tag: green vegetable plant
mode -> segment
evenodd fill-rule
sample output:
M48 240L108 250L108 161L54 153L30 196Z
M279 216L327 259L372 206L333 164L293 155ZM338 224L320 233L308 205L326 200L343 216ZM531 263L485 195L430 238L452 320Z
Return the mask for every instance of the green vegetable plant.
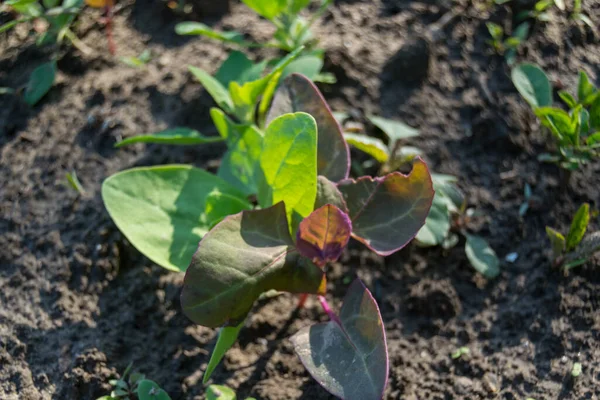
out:
M498 55L504 55L505 59L509 65L513 65L516 58L517 50L526 39L529 33L530 26L528 22L522 22L516 27L510 36L506 34L502 26L491 22L487 22L486 26L491 37L488 43Z
M541 161L555 163L567 171L576 170L582 165L600 158L600 91L590 82L586 72L580 71L576 97L564 89L558 92L559 96L566 106L568 111L558 107L553 107L553 97L550 81L542 69L532 64L520 64L512 70L512 81L521 95L530 105L543 126L549 130L555 140L557 151L552 154L542 154L537 158Z
M311 33L310 28L327 9L334 0L320 0L321 4L308 21L299 14L310 4L312 0L242 0L245 4L258 14L271 22L276 29L272 39L266 43L258 43L247 41L241 33L233 31L216 31L204 24L197 22L181 22L176 27L176 32L181 35L200 35L242 48L267 47L277 48L286 52L291 52L303 46L304 54L287 68L286 75L294 72L303 74L316 81L331 83L335 81L335 77L329 74L320 74L323 63L323 51L315 48L317 41Z
M146 379L144 375L136 372L130 374L132 363L126 369L121 378L117 379L113 379L109 381L110 384L113 388L110 394L101 397L96 400L171 400L168 394L153 381Z
M168 269L186 272L181 297L182 310L195 324L222 329L204 377L205 382L236 339L255 301L270 290L317 296L330 321L304 328L292 337L294 348L307 369L326 390L345 399L381 399L387 382L388 362L384 327L376 302L360 280L355 280L349 287L339 315L333 311L325 299L327 263L337 261L351 236L382 256L394 253L406 245L425 223L434 194L431 178L426 164L417 157L409 175L394 172L375 178L367 176L348 180L351 158L340 127L316 86L306 77L294 73L282 81L258 126L249 120L257 110L260 116L261 105L239 109L224 90L208 90L218 102L235 115L238 122L234 122L221 110L212 111L215 124L228 146L217 175L190 166L180 165L136 168L113 175L103 183L102 196L111 217L131 243L150 259Z
M432 174L435 196L424 226L417 234L416 241L421 247L442 246L445 250L457 245L459 241L458 233L465 237L465 252L469 261L473 268L489 279L496 278L500 274L499 260L494 251L482 237L470 233L466 230L466 226L470 219L476 215L473 211L467 210L465 197L456 184L456 178L450 175Z
M563 268L566 272L570 269L581 265L586 262L598 252L600 252L600 230L587 235L586 233L590 218L590 213L589 204L585 203L578 209L574 217L566 237L556 230L550 227L546 227L546 232L552 247L553 261L554 265Z
M8 12L14 15L14 19L0 27L0 33L7 31L19 24L27 23L36 28L37 34L37 45L60 45L65 39L84 53L88 53L89 49L79 40L71 29L72 24L83 7L83 0L44 0L40 1L30 0L7 0L0 7L0 12ZM40 65L32 72L24 94L24 101L30 105L36 104L51 89L56 73L56 61L59 56L55 54L50 61Z

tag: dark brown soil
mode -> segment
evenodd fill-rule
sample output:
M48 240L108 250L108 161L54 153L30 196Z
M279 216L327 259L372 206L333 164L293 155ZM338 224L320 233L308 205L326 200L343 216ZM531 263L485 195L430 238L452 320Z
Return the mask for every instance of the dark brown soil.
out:
M544 228L547 224L565 231L576 208L584 201L600 207L600 164L592 164L573 174L568 187L561 187L559 169L536 162L536 155L546 149L547 140L528 107L513 88L505 61L488 50L485 22L490 19L511 28L511 15L507 6L489 12L476 10L469 0L400 0L338 1L315 30L327 52L327 69L337 75L339 83L322 89L335 110L360 109L402 120L420 129L422 135L411 143L423 149L432 170L457 175L471 205L485 214L468 227L488 240L501 258L513 251L520 255L515 263L503 262L500 278L488 283L469 266L461 244L452 250L408 248L386 259L369 254L356 242L330 270L330 295L336 308L351 278L359 275L378 298L387 330L391 367L387 399L597 399L600 395L600 263L597 258L566 276L550 267ZM136 55L148 47L155 56L145 70L131 69L109 56L96 11L87 12L77 29L83 41L95 50L91 57L72 50L61 60L57 84L40 104L30 109L16 95L0 96L0 399L95 399L108 391L107 381L130 363L163 386L174 399L204 398L201 377L216 337L212 329L195 326L182 315L178 301L183 276L155 267L125 241L105 212L98 190L104 177L131 166L180 162L213 169L223 147L176 148L138 145L122 150L113 150L115 139L174 126L191 126L210 134L209 97L187 72L187 64L213 71L226 54L221 44L198 38L179 38L172 30L181 19L158 1L121 1L114 25L119 55ZM260 399L331 399L306 373L287 338L301 327L326 317L312 298L303 310L295 311L296 298L286 295L258 303L239 341L213 375L213 382L238 388L241 399L250 394ZM572 88L581 68L600 84L600 44L597 38L568 20L568 15L553 11L553 21L536 25L519 58L541 64L556 82ZM45 56L22 30L0 36L0 86L20 87ZM225 28L236 28L259 40L269 37L272 28L235 2L227 16L196 19ZM524 219L517 216L525 182L531 184L536 201ZM65 184L65 172L75 169L88 194L81 198ZM600 1L585 1L585 12L599 22ZM471 353L453 361L450 352L467 345ZM575 380L569 375L574 362L582 362L583 374ZM597 217L591 227L600 228Z

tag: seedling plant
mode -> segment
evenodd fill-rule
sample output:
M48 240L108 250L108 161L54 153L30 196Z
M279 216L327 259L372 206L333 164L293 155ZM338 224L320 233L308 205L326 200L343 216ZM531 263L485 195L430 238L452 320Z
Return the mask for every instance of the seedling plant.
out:
M524 99L529 103L542 125L548 128L554 139L558 151L552 154L542 154L537 158L541 161L556 163L562 168L570 172L589 162L596 160L600 157L600 91L590 81L585 71L580 72L576 97L569 92L564 90L558 92L560 98L568 109L568 111L558 107L553 107L553 97L551 84L547 76L541 68L532 64L520 64L512 70L512 79L515 86Z
M466 207L466 198L456 184L456 178L450 175L432 174L435 193L431 209L424 226L417 234L416 241L421 247L441 246L445 249L449 249L457 245L459 241L459 234L465 237L465 252L470 263L473 268L489 279L497 277L500 272L498 258L494 251L484 239L467 231L466 226L470 219L475 216L476 212Z
M150 380L146 379L144 375L136 372L130 374L132 365L131 363L126 369L121 378L110 380L109 383L113 388L110 394L99 398L96 400L172 400L164 390L160 388L158 384Z
M523 22L516 27L511 35L509 37L504 31L503 27L495 23L489 22L485 24L491 37L488 43L498 55L504 55L506 61L509 65L513 65L516 59L517 51L518 49L528 36L530 26L528 22Z
M578 209L574 217L566 237L556 230L550 227L546 227L546 232L551 243L552 247L553 259L554 265L562 268L566 271L583 264L600 251L600 230L587 235L585 235L590 221L590 213L589 204L585 203Z
M241 33L233 31L216 31L204 24L197 22L181 22L176 27L176 32L181 35L200 35L242 48L271 47L289 53L303 46L304 54L288 67L288 73L295 72L304 74L313 80L331 83L336 80L331 74L320 74L323 63L323 51L315 48L317 41L313 36L310 30L311 26L315 23L333 1L329 0L322 0L318 8L308 21L299 14L310 5L311 0L242 0L246 5L262 17L270 21L277 28L272 39L266 43L258 43L247 41Z
M384 328L377 304L365 285L358 278L350 285L338 315L325 300L327 263L337 261L351 236L381 256L389 255L404 247L425 223L435 193L426 164L417 157L409 175L393 172L381 177L348 179L350 160L348 148L340 127L318 90L310 80L302 75L292 74L281 82L273 98L268 91L277 84L265 83L261 91L244 91L248 96L234 96L232 92L206 87L223 109L210 110L215 124L228 147L217 175L186 165L133 168L109 177L103 184L102 195L110 216L133 245L150 259L167 269L186 272L181 298L183 312L197 324L221 329L204 377L204 383L236 339L255 301L269 290L316 295L330 321L303 328L291 338L296 352L312 376L329 392L344 399L381 399L386 386L389 366ZM260 93L261 101L238 102L254 93ZM267 97L270 107L261 107Z

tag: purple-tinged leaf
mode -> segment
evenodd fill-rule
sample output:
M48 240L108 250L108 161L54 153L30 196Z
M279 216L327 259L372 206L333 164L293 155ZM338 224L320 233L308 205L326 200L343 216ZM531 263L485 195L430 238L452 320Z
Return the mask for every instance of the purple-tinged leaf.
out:
M332 394L346 400L378 400L382 398L387 382L389 367L385 331L378 307L373 297L358 278L352 284L347 293L338 319L304 328L290 338L296 351L307 369L316 381Z
M289 232L284 202L265 209L244 212L226 217L223 221L218 224L202 239L186 273L181 298L181 302L184 313L197 324L212 327L239 324L247 314L255 301L263 292L272 289L294 293L308 293L321 294L325 292L325 276L322 270L309 260L301 256L295 248Z
M318 131L318 174L322 175L335 182L348 178L350 163L350 156L348 147L342 134L342 130L317 87L305 76L298 74L292 74L282 81L277 91L267 117L267 124L278 116L288 113L305 112L314 117L317 123Z
M345 198L353 228L353 237L366 245L378 254L386 256L393 253L404 247L417 233L424 224L432 203L434 193L431 177L426 164L418 157L409 176L396 172L378 178L362 177L356 180L346 180L339 183L338 188Z
M318 176L317 185L317 194L314 209L317 209L327 204L331 204L335 206L347 214L348 209L344 199L341 193L338 189L336 184L332 182L323 176Z
M302 255L312 260L316 265L323 266L328 262L332 262L338 259L349 240L352 230L352 226L348 215L333 205L328 204L314 211L300 223L297 233L296 247Z

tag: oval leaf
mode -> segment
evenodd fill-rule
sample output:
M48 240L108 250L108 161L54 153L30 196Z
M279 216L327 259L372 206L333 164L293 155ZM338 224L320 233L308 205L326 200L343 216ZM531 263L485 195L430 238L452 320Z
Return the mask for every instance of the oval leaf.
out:
M499 265L499 261L494 251L482 237L466 234L466 239L465 250L467 257L474 268L488 279L492 279L498 276L500 272Z
M56 71L56 63L53 61L41 65L34 70L31 75L24 94L24 99L26 103L32 106L41 100L45 96L52 86L55 79Z
M290 74L281 84L277 90L267 117L267 123L283 114L300 111L308 113L315 118L318 129L318 173L335 182L347 178L350 166L350 157L348 147L343 137L341 128L317 87L307 78L298 74Z
M589 222L590 217L589 208L589 204L585 203L580 206L574 217L569 231L566 238L566 250L571 251L576 248L583 238L587 229Z
M157 384L153 381L144 379L139 382L137 388L137 393L139 400L171 400L170 396Z
M217 137L208 137L193 129L180 127L170 129L154 133L138 135L133 137L127 138L115 144L115 147L120 147L136 143L153 143L173 145L197 145L216 142L223 141L223 138Z
M244 324L243 320L238 326L224 327L220 329L216 344L203 377L203 384L207 383L214 370L218 365L226 353L233 345L237 339L240 331Z
M297 224L301 218L307 217L313 210L316 197L317 185L317 127L314 119L308 113L296 113L281 116L272 121L266 129L260 161L260 165L264 178L259 186L258 197L259 203L263 208L268 207L281 201L285 203L292 232L295 233Z
M338 259L349 240L352 230L352 226L348 215L343 212L338 208L330 204L328 204L314 211L300 223L297 233L296 247L301 254L321 266L328 262L333 262Z
M289 232L284 203L279 203L269 208L244 212L228 217L216 226L202 239L187 271L181 296L181 302L184 313L195 323L210 327L218 327L224 325L237 325L243 320L260 294L271 289L296 293L323 293L325 289L325 277L323 271L307 259L300 256L294 246Z
M347 400L380 400L387 384L389 365L385 332L379 309L372 295L357 278L351 285L345 297L338 320L306 327L291 337L296 352L311 375L328 391L334 395Z
M427 165L418 157L410 174L406 175L396 172L378 178L362 177L356 180L347 180L339 183L338 188L344 197L347 205L353 228L353 237L362 242L378 254L383 255L389 255L401 249L414 237L424 224L432 203L434 193L431 177Z
M434 246L442 244L448 235L450 228L450 216L446 200L436 191L430 211L426 219L425 224L419 231L415 239L424 247L430 246Z
M390 148L394 147L397 141L408 138L417 136L419 135L419 131L401 122L388 119L381 117L371 115L367 117L375 126L385 133L389 140L389 144Z
M185 165L167 165L167 166L135 168L118 173L106 179L102 186L102 197L108 212L119 229L138 250L151 260L167 269L177 271L185 271L202 236L207 233L211 226L226 216L252 207L243 194L221 179L205 171Z
M552 90L550 82L544 71L534 64L521 64L512 69L511 76L514 85L522 96L533 108L542 107L547 107L552 105Z
M380 139L371 137L365 135L350 133L344 133L344 137L348 144L366 153L371 156L380 163L384 163L388 161L390 154L387 146Z

